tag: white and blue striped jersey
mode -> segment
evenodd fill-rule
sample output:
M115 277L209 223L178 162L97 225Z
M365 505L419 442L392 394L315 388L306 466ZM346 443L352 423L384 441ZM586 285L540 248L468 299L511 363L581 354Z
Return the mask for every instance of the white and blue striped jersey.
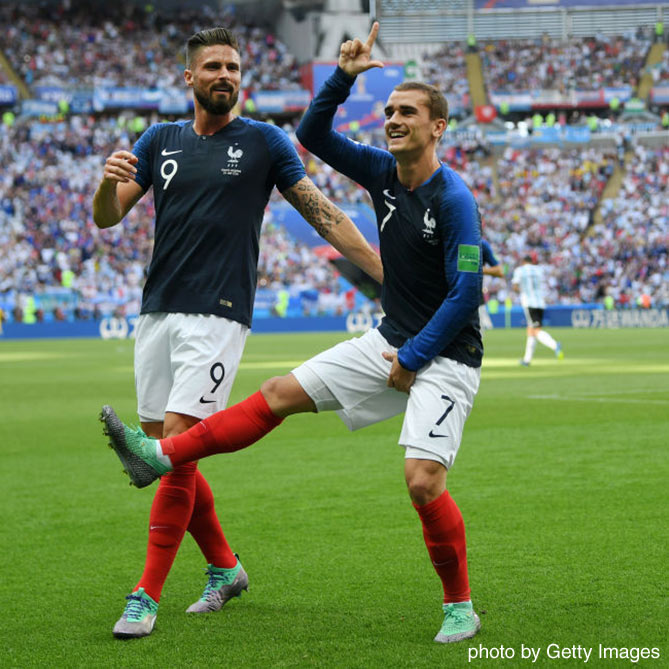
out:
M520 289L520 298L522 306L527 308L546 309L545 295L546 297L544 268L538 265L526 263L515 269L512 279L512 284L518 284Z

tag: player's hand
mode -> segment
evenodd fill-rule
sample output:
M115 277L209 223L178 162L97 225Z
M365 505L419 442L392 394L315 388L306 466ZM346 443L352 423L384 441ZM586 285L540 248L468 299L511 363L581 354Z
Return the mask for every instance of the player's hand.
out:
M379 22L374 22L366 41L364 43L358 38L344 42L340 48L340 54L338 62L339 67L349 75L353 77L363 72L375 67L384 68L383 62L376 60L371 60L371 52L379 30Z
M111 182L124 183L135 180L135 176L137 172L136 165L138 161L138 157L128 151L122 150L115 152L108 157L105 163L104 172L104 179Z
M392 363L391 370L388 377L387 386L408 394L416 378L416 372L408 370L402 367L397 358L397 354L392 352L383 352L382 355L384 359Z

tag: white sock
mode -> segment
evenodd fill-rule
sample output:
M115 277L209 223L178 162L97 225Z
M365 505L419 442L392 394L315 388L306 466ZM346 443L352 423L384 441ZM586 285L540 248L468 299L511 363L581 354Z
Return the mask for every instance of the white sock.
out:
M557 347L557 343L551 335L544 330L540 330L536 336L539 342L554 351L555 351Z
M172 463L168 455L164 455L161 446L160 441L156 439L156 456L159 461L162 464L168 467L172 468Z
M528 336L526 342L526 347L524 356L523 360L526 364L531 362L536 345L536 338L533 336Z

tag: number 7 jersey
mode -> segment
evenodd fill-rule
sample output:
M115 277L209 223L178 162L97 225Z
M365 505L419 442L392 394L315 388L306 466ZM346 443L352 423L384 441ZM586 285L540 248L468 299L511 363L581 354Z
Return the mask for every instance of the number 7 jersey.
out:
M481 221L476 201L464 182L453 170L442 164L426 182L413 189L408 189L399 181L396 160L388 151L352 141L332 128L336 107L347 99L354 80L338 67L314 98L297 131L297 136L306 148L369 191L376 213L384 275L381 300L385 315L378 329L389 343L398 348L399 362L407 369L416 371L439 355L473 367L480 367L483 353L478 317L478 308L481 291Z

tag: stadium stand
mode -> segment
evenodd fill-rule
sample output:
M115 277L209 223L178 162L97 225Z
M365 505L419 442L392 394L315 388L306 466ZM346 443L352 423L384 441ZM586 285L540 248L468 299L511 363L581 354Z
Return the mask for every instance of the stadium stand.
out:
M639 4L638 0L551 0L551 5L558 8L579 7L609 7L617 5L622 7ZM485 10L500 9L523 9L534 8L538 4L537 0L474 0L474 4L477 9Z
M585 260L582 264L583 280L595 290L596 296L611 295L620 306L635 302L639 306L669 306L669 261L669 146L655 149L637 146L629 154L619 196L602 202L602 222L595 225L583 241L582 250Z
M0 240L3 250L0 260L0 300L6 313L18 314L25 295L38 294L47 319L57 310L66 317L89 317L96 313L123 315L137 313L144 273L152 248L153 201L150 193L130 212L123 225L100 232L92 221L91 204L101 169L102 159L117 147L130 145L134 138L125 125L119 125L118 120L73 116L63 121L47 124L36 121L20 121L0 133L0 159L7 167L0 182ZM260 269L261 285L301 286L301 290L335 293L341 288L337 273L326 260L315 255L305 246L270 225L264 228Z
M582 125L571 129L565 116L555 115L551 127L526 125L529 131L484 130L474 122L471 84L515 95L522 91L619 88L636 89L644 76L656 87L641 100L657 109L668 104L669 50L654 40L648 20L623 32L610 30L582 37L546 34L538 39L491 39L467 45L466 35L442 44L404 43L408 54L416 54L418 76L442 88L463 124L445 137L439 157L460 172L480 202L485 234L509 269L528 251L535 251L551 268L551 301L559 304L598 301L611 294L619 305L669 306L667 179L668 148L657 148L660 115L620 124L626 105L614 109L604 97L591 133L582 134L587 110L574 111ZM152 248L153 201L149 195L131 212L123 226L100 232L91 221L91 201L104 157L118 147L132 145L143 128L160 117L157 112L132 109L102 113L63 113L55 117L15 116L22 108L5 103L0 131L0 159L5 168L0 178L0 308L19 319L27 301L38 295L42 318L89 318L103 314L132 315L139 307L145 267ZM72 2L0 6L0 27L5 67L0 66L0 86L10 86L18 76L23 99L39 86L52 85L65 89L103 86L182 87L183 63L174 62L187 36L204 24L223 21L240 33L245 64L243 86L246 92L299 90L304 85L295 57L270 29L240 20L231 8L214 16L208 6L166 14L132 5L106 5L94 16ZM339 313L359 304L361 299L314 244L279 224L283 198L275 191L268 207L261 244L257 315ZM301 148L293 135L301 107L286 105L273 114L296 144L311 178L331 199L368 217L369 201L366 192ZM446 3L436 0L384 1L381 8L391 27L393 18L465 13L468 3ZM383 147L382 129L357 129L350 122L346 129L354 138ZM532 105L507 113L497 100L496 114L515 120L532 115ZM488 294L502 302L509 295L505 280L492 280ZM486 14L510 3L490 1L474 5ZM473 62L481 63L481 81L472 80ZM267 118L270 113L248 106L244 112ZM657 138L644 144L643 134Z
M481 48L487 87L492 90L515 91L538 89L558 89L563 93L570 88L594 90L604 87L636 86L651 43L650 36L641 32L631 31L626 35L594 37L587 39L565 41L546 38L533 40L486 42Z
M579 245L590 224L601 193L613 168L614 157L594 149L565 152L555 148L539 150L517 150L508 147L498 161L499 178L497 188L489 180L484 185L471 182L471 171L465 167L464 172L465 178L477 193L486 237L498 252L498 257L510 267L516 267L528 252L535 251L540 259L551 267L551 302L558 304L572 304L581 301L590 302L592 297L579 282L574 280L582 271ZM502 301L508 296L505 281L495 280L490 284L489 293Z
M183 64L175 63L175 55L182 54L185 40L204 23L224 23L236 31L240 40L245 66L243 86L246 90L258 87L273 89L298 88L299 73L296 62L286 46L270 31L256 26L239 23L231 10L215 14L205 5L201 8L183 10L166 18L156 10L150 12L133 5L104 4L93 14L85 6L74 4L68 11L61 5L48 7L25 5L0 6L0 31L6 39L4 49L14 69L29 86L112 86L181 87L183 83Z
M651 74L655 83L665 82L669 81L669 49L664 49L661 60L651 68Z
M422 59L422 77L429 83L438 87L446 96L452 109L454 100L458 106L469 107L469 86L465 47L463 43L446 43L435 53L424 53Z

